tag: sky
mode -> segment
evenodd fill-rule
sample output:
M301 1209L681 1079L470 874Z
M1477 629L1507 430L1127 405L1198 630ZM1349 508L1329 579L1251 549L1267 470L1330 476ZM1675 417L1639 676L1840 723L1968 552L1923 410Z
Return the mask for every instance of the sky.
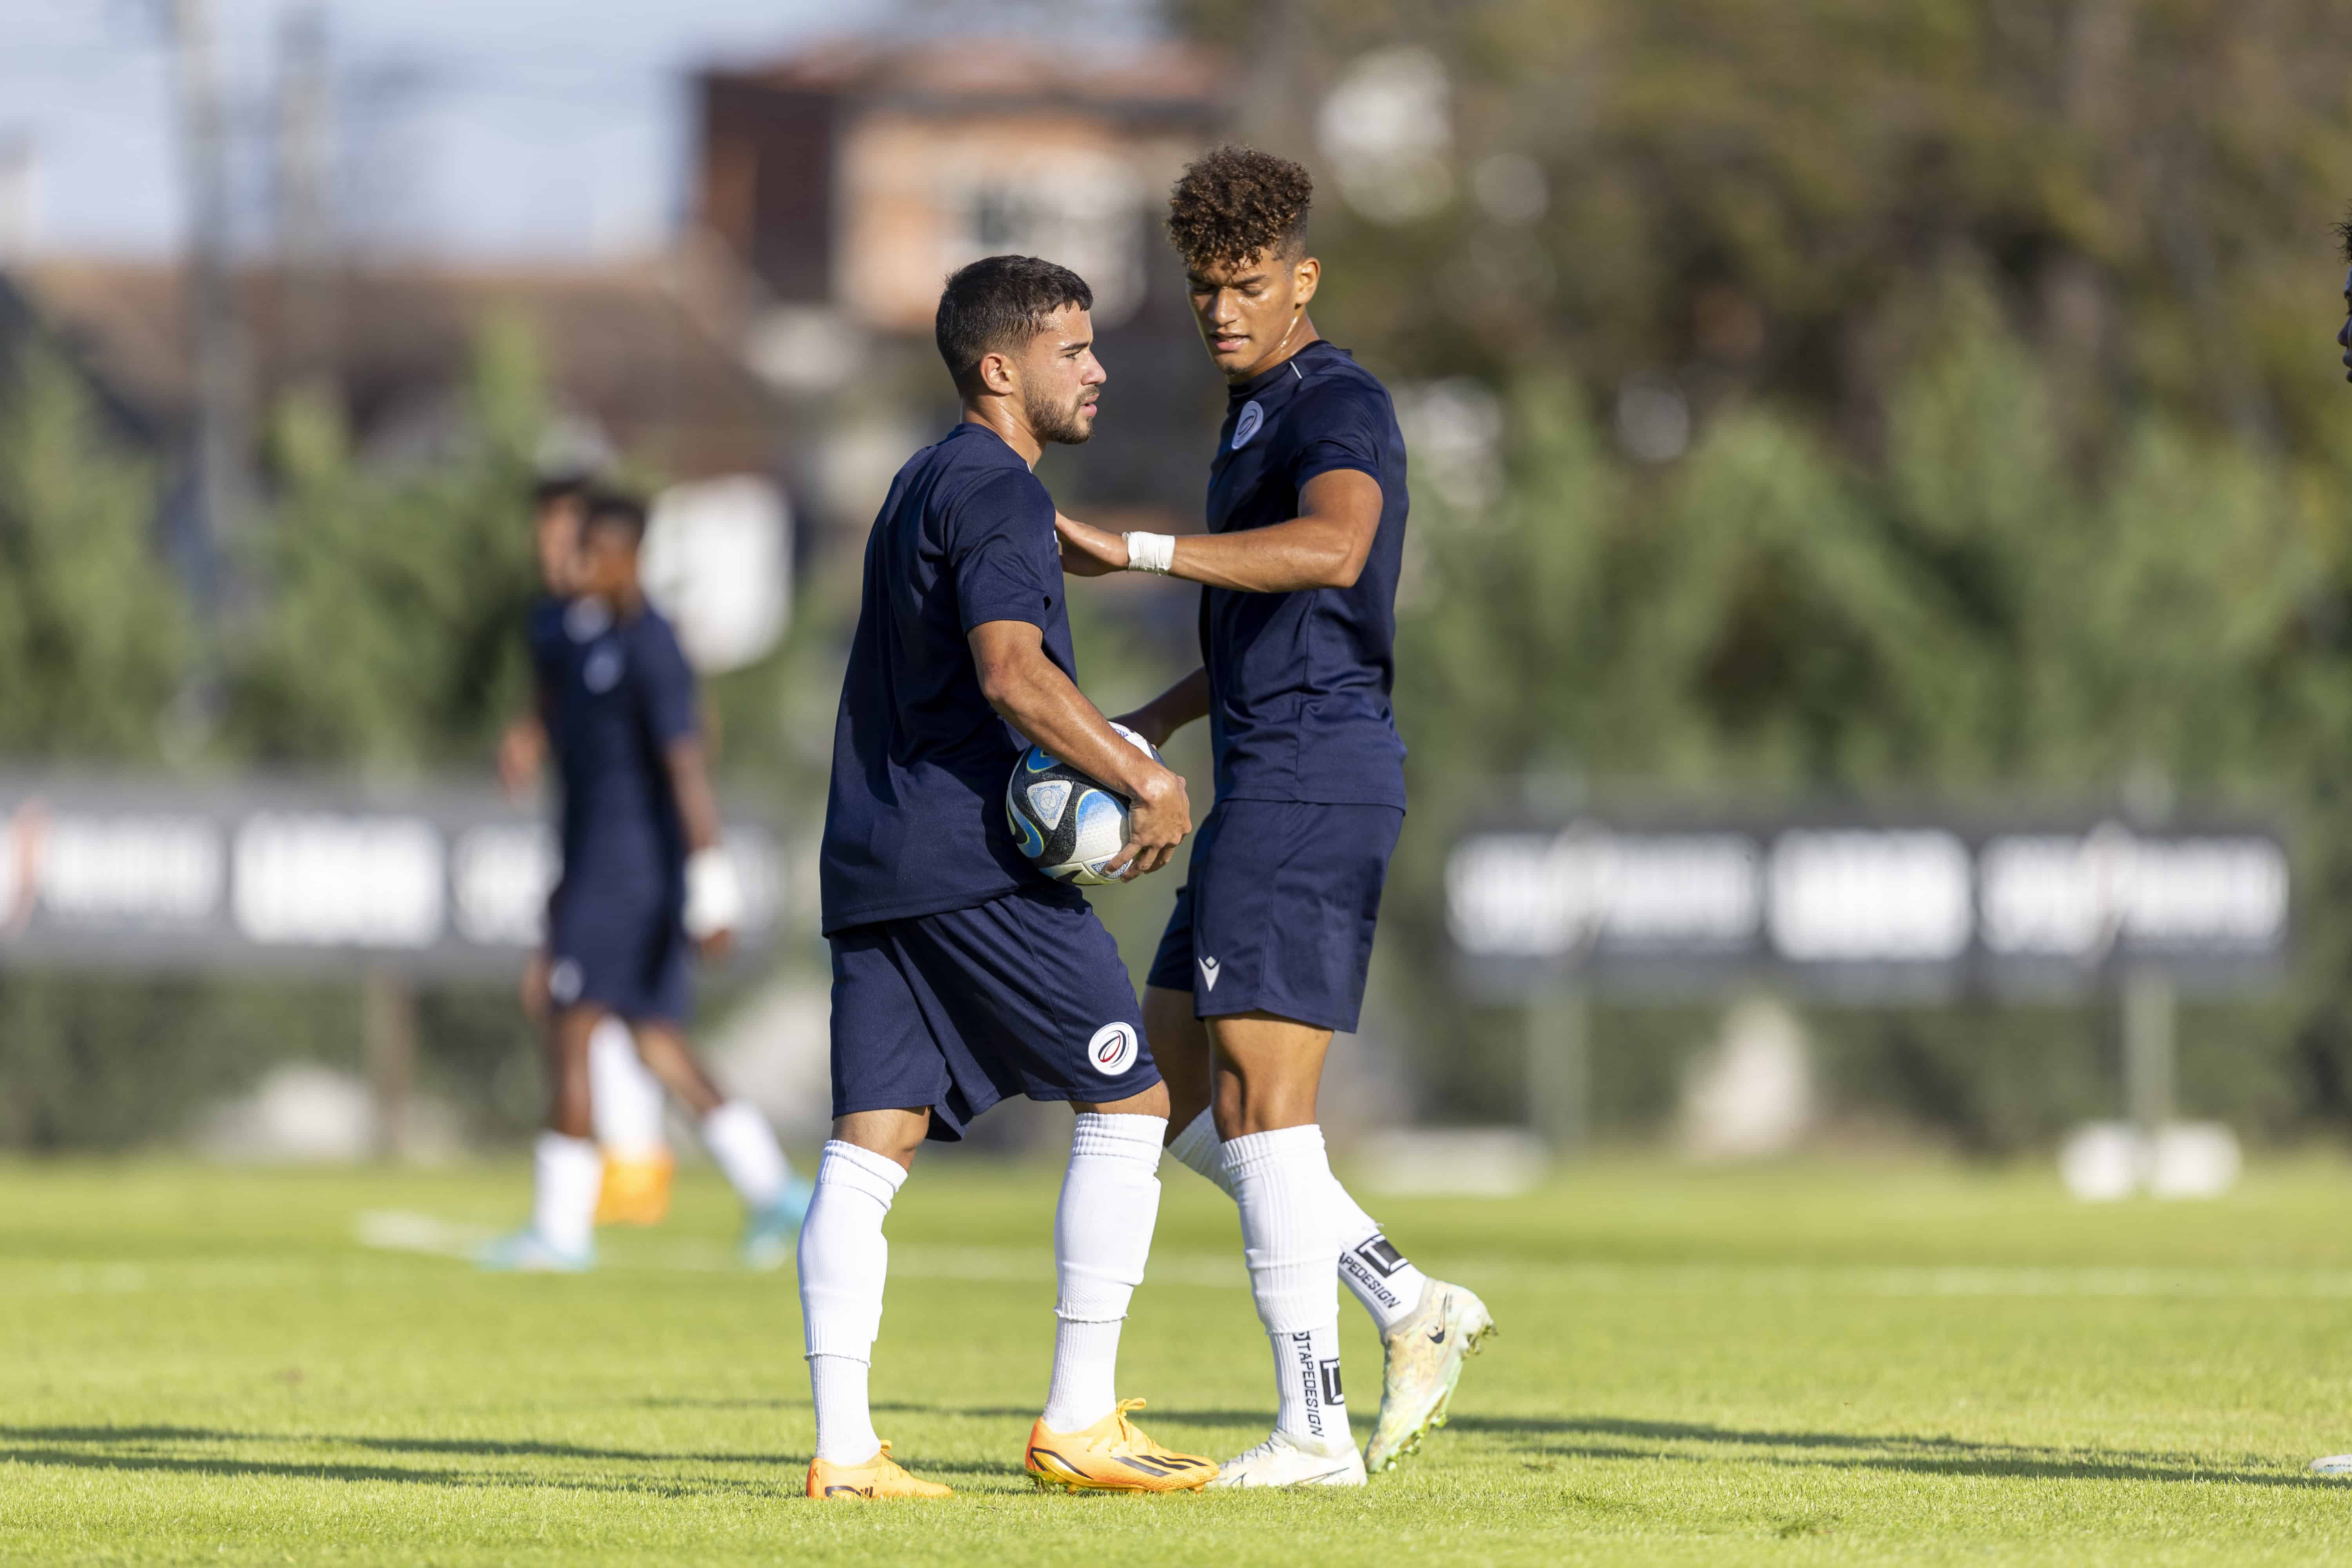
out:
M761 57L819 36L872 28L898 8L887 0L210 0L236 132L238 227L247 243L261 244L269 230L269 155L278 42L283 17L301 5L324 13L337 89L337 185L343 226L376 248L478 258L605 257L649 248L675 230L688 141L684 71L696 64ZM0 143L30 144L37 172L34 242L41 250L154 254L176 249L184 223L172 62L161 17L168 0L0 0Z

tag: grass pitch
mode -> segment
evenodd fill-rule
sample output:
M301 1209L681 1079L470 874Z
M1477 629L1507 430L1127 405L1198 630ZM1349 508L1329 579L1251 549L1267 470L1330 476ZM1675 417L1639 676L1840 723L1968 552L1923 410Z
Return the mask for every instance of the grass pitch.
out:
M797 1497L812 1436L793 1279L730 1268L731 1204L713 1182L691 1181L662 1230L605 1235L606 1268L589 1278L488 1278L448 1259L362 1244L362 1215L379 1245L433 1239L420 1215L488 1226L523 1212L525 1173L243 1174L173 1166L0 1168L0 1557L34 1562L819 1562L1265 1563L2313 1561L2352 1552L2352 1484L2307 1478L2309 1458L2352 1447L2352 1171L2330 1162L2272 1168L2217 1205L2074 1206L2045 1174L1842 1165L1706 1173L1660 1164L1602 1164L1511 1203L1386 1202L1376 1206L1415 1259L1484 1293L1503 1329L1465 1376L1454 1420L1409 1467L1360 1492L1129 1499L1033 1494L1018 1459L1049 1365L1053 1175L934 1159L920 1167L892 1214L893 1283L874 1376L878 1426L909 1464L964 1494L940 1506L827 1507ZM1231 1210L1204 1184L1171 1167L1152 1271L1130 1320L1122 1380L1164 1441L1222 1457L1262 1436L1271 1412L1269 1356L1242 1284ZM1360 1438L1377 1397L1377 1345L1347 1304L1348 1375Z

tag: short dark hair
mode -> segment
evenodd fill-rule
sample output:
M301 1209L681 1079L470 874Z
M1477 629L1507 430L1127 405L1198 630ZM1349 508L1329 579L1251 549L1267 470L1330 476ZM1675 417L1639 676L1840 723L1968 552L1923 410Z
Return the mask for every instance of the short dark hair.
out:
M1185 168L1171 192L1166 226L1169 238L1188 267L1195 271L1221 264L1238 264L1258 255L1295 258L1304 253L1314 184L1307 170L1295 162L1252 148L1224 144L1205 154Z
M559 501L584 498L592 487L587 475L575 473L561 473L544 476L535 482L530 490L531 505L534 511L541 510Z
M2336 237L2344 258L2347 264L2352 264L2352 211L2347 211L2347 218L2330 226Z
M1085 279L1065 267L1038 258L1002 254L971 262L948 277L938 307L934 328L938 347L959 389L963 391L983 355L1022 348L1045 330L1050 316L1067 305L1091 310L1094 297Z
M588 533L604 530L625 532L633 545L641 543L646 529L647 512L645 504L634 496L616 490L598 488L586 490L582 528L583 537Z

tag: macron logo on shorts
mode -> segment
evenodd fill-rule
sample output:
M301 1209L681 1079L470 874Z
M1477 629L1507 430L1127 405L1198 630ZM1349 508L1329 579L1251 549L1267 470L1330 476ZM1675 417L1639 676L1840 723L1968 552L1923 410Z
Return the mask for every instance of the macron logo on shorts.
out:
M1213 957L1201 957L1198 962L1206 990L1213 992L1221 972L1220 961Z
M1111 1023L1103 1026L1094 1035L1088 1048L1089 1058L1097 1071L1108 1077L1120 1077L1134 1065L1140 1054L1138 1035L1128 1024Z

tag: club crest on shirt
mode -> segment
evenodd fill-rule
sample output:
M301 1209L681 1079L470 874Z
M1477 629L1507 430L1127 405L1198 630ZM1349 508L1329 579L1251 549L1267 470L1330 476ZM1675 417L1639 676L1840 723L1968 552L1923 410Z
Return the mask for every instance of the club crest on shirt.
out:
M624 658L619 648L608 644L593 649L585 660L582 671L583 683L591 693L602 694L610 691L620 680L624 667Z
M1229 449L1237 451L1248 443L1262 427L1265 418L1264 409L1256 400L1251 400L1244 405L1237 419Z

